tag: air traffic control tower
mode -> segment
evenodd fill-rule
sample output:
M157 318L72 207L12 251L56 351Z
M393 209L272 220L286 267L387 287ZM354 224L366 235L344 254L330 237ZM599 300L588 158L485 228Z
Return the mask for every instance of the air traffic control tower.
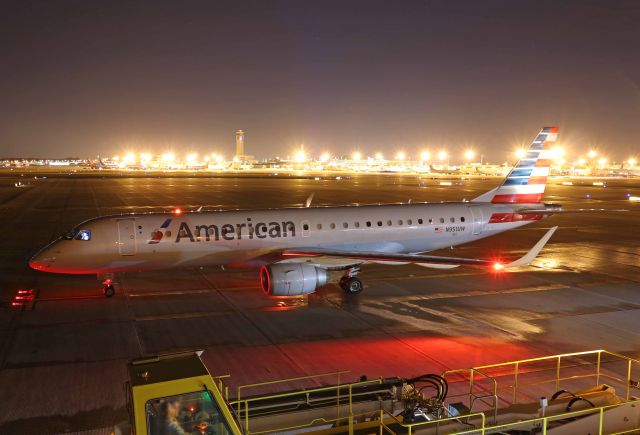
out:
M244 151L244 134L243 130L237 130L235 134L236 136L236 152L235 156L237 161L242 161L245 154Z
M244 130L237 130L235 134L236 142L236 151L233 163L233 168L245 168L255 163L255 157L250 155L245 154L244 143Z

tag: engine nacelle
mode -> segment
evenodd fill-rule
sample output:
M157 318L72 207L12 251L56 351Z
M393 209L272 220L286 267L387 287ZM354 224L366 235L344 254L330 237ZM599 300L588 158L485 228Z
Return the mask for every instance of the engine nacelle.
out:
M301 263L280 263L282 264L264 265L260 271L260 278L262 290L268 295L273 296L296 296L314 293L317 287L324 286L327 282L327 271L309 264Z

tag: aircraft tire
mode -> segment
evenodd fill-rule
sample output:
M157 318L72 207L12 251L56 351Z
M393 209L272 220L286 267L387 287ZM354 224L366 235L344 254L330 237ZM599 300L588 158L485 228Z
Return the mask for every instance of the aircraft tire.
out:
M355 277L351 277L343 280L341 280L340 284L344 291L348 294L359 294L363 289L363 284L361 280Z
M104 287L103 292L106 298L109 298L114 296L115 294L115 289L113 285L108 285Z

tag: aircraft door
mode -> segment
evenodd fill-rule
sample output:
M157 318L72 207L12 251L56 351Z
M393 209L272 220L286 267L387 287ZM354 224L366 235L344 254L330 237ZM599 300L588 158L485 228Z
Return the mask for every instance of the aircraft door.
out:
M119 240L118 244L119 248L119 255L135 255L136 251L136 242L135 219L121 219L117 221L118 223L118 230Z
M471 212L472 218L472 234L477 235L482 232L483 222L483 213L481 207L471 206L469 208Z

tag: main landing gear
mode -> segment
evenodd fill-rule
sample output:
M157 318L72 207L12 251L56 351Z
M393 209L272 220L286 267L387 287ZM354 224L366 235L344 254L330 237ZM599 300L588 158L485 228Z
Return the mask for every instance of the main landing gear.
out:
M344 276L339 280L339 284L342 289L348 294L359 294L364 288L362 281L356 277L359 271L359 267L355 267L347 270Z

